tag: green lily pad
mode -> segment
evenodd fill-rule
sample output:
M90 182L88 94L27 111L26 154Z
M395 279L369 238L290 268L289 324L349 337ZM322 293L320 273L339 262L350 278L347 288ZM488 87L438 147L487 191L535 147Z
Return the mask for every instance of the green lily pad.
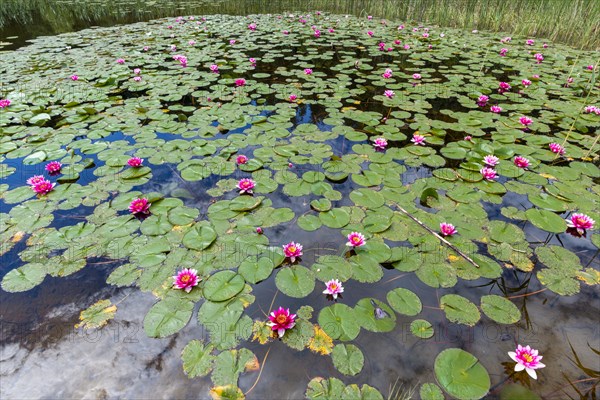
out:
M313 272L307 268L299 265L292 265L294 266L283 268L277 273L275 283L276 281L277 288L290 297L301 298L306 296L312 292L315 286L315 278Z
M428 339L434 336L434 331L433 327L430 322L422 319L417 319L412 321L410 327L411 333L415 336L422 339Z
M564 219L558 215L553 212L546 210L541 210L533 208L527 210L525 214L528 220L535 226L546 231L554 233L562 233L567 229L567 225Z
M519 321L521 317L521 314L518 308L509 300L503 297L495 295L487 295L481 297L481 309L487 317L499 323L506 324L513 324Z
M354 309L344 304L336 303L321 310L318 317L318 322L322 329L333 339L338 339L344 341L354 340L358 335L360 331L360 326L355 321Z
M469 353L463 350L455 348L443 350L437 357L434 364L434 369L437 381L440 385L447 393L456 398L462 400L483 398L488 392L490 388L490 378L488 373L479 360Z
M422 304L418 296L413 292L407 289L403 288L396 288L387 293L387 301L395 311L401 314L410 316L414 316L420 313L422 309Z
M242 291L245 284L244 278L233 271L226 270L218 272L210 276L206 281L203 288L203 294L206 299L217 302L228 300Z
M478 308L466 298L459 295L451 294L440 297L440 306L446 315L447 318L452 322L464 324L469 326L473 326L480 320L480 314Z
M364 356L360 349L354 345L350 344L337 344L332 351L332 357L335 368L343 374L351 376L358 374L362 370L364 362Z

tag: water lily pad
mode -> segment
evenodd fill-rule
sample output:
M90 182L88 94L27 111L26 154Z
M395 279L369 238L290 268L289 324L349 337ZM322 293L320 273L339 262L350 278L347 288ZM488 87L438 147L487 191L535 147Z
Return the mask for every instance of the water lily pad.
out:
M339 208L335 208L329 211L319 213L319 218L324 225L331 228L341 228L347 225L350 221L350 216L346 210Z
M182 242L187 248L194 250L203 250L210 246L217 238L217 234L211 224L205 221L202 221L195 224L183 237Z
M419 393L422 400L444 400L444 396L442 391L436 384L432 383L426 383L421 386Z
M567 227L565 220L558 215L553 212L546 210L542 210L531 208L526 211L525 214L528 220L535 226L546 231L554 233L560 233L565 231Z
M384 204L385 200L383 196L378 192L370 189L362 188L354 191L350 193L350 199L358 206L362 206L366 208L373 209L380 207Z
M453 397L463 400L472 399L479 399L483 397L487 394L490 387L490 378L488 373L479 360L469 353L463 350L455 348L451 348L442 351L436 358L434 365L434 369L437 381L444 390Z
M344 341L354 340L358 335L360 331L360 327L355 320L354 310L350 307L344 304L336 303L321 310L318 317L318 323L327 334L333 339L338 339Z
M334 347L332 354L333 363L337 370L341 372L342 374L352 376L357 374L362 370L364 363L364 356L360 349L354 345L350 344L339 344Z
M487 317L499 323L506 324L512 324L517 322L521 319L521 314L518 308L509 300L503 297L495 295L487 295L481 297L481 309Z
M422 339L429 339L434 335L434 331L433 327L430 322L422 319L417 319L412 321L410 327L411 333L415 336Z
M20 292L29 290L38 285L43 281L47 273L47 269L45 265L41 263L30 263L12 270L5 275L1 285L2 289L8 292Z
M403 288L397 288L389 291L386 298L388 302L392 307L395 311L401 314L410 316L414 316L420 313L422 309L422 304L418 296L413 292L407 289Z
M149 337L164 337L172 335L185 327L190 320L194 306L193 302L188 300L182 299L176 296L167 296L166 298L158 302L150 308L144 319L144 330Z
M315 286L315 278L313 272L307 268L299 265L292 265L294 266L284 268L279 271L276 276L276 282L277 288L290 297L301 298L306 296L312 292Z
M441 296L440 301L440 306L445 313L447 318L452 322L464 324L469 326L473 326L480 320L480 314L478 308L471 302L463 296L452 294Z
M392 309L386 304L375 299L367 298L363 298L358 302L354 308L355 319L355 323L357 323L365 329L374 332L388 332L394 329L396 322L396 316ZM372 305L371 301L374 301L378 308L380 308L386 313L382 318L376 318L375 314L376 308Z
M202 340L191 340L185 347L182 352L183 367L184 371L189 378L200 377L206 376L212 369L215 358L211 353L213 350L213 346L209 344L205 346Z
M224 301L233 297L242 291L245 283L244 278L233 271L226 270L218 272L210 276L206 281L203 288L204 297L209 300L217 302Z

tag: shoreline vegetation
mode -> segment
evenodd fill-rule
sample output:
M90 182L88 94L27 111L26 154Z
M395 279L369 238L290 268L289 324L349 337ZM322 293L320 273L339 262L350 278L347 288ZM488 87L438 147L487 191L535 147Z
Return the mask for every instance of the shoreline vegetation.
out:
M0 42L4 42L9 38L17 36L16 40L8 39L17 47L24 45L25 41L43 35L52 35L80 30L92 26L106 26L131 23L164 17L195 14L220 14L243 15L267 13L320 11L361 16L371 15L376 19L396 20L421 23L446 27L483 30L509 34L515 36L529 36L569 45L582 50L600 50L600 1L590 0L400 0L257 0L234 1L230 0L196 1L187 0L147 1L100 0L83 2L72 0L5 0L0 3Z

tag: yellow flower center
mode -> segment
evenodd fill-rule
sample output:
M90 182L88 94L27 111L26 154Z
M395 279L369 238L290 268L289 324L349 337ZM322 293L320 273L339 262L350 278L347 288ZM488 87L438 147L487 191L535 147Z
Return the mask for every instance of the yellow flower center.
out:
M283 314L279 314L276 318L276 322L279 324L284 324L287 320L287 316Z
M577 223L580 225L584 225L586 224L586 220L580 217L578 218L576 218Z
M335 283L331 283L330 286L330 291L334 291L337 290L338 287L337 286Z
M523 354L522 357L527 361L525 362L531 363L533 360L533 356L529 354Z
M190 281L191 277L188 275L184 275L181 279L181 281L184 283L188 283L186 282Z
M295 246L290 246L288 249L289 252L294 253L295 253L297 249L296 248Z
M356 243L360 242L360 238L356 236L352 238L352 240L355 244Z

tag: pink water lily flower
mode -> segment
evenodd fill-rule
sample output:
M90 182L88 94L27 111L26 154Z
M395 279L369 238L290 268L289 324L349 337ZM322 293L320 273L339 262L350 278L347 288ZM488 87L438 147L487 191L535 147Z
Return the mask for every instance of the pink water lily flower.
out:
M555 143L550 143L549 146L550 150L554 153L561 155L564 155L565 153L565 148L560 145L561 144Z
M568 227L576 230L579 235L584 235L586 232L586 230L593 230L595 221L587 215L580 213L575 213L571 215L571 218L566 220Z
M45 170L50 174L56 174L60 172L62 167L62 165L60 162L56 161L52 161L45 166Z
M480 107L484 107L486 106L488 101L489 101L489 97L485 95L482 95L478 97L477 104Z
M344 290L342 283L338 280L336 279L332 279L332 280L325 282L326 288L323 292L323 294L326 294L332 296L334 300L337 300L338 295L345 291Z
M440 223L440 231L442 236L452 236L457 233L458 233L457 229L453 225L449 223L443 222L444 223Z
M332 28L329 28L328 31L329 33L333 33L336 31Z
M416 80L417 80L421 79L421 75L418 73L416 73L412 75L412 78Z
M532 349L529 345L525 347L518 345L514 352L507 352L511 359L517 363L514 370L518 372L519 371L525 370L533 379L537 379L536 369L544 368L546 366L539 361L544 357L538 355L538 350Z
M186 268L176 273L178 274L172 277L174 281L173 284L173 288L177 289L181 289L185 290L188 294L193 288L193 287L197 286L200 280L196 269L190 269Z
M292 329L295 325L296 314L291 314L289 309L284 309L283 307L279 307L279 309L270 313L269 318L270 322L266 324L271 327L272 331L276 331L279 338L283 337L286 330Z
M125 60L121 58L120 58L115 61L119 64L124 64L125 62Z
M182 55L175 55L174 54L173 59L180 62L180 64L183 68L187 67L187 62L188 62L186 57Z
M416 145L420 145L424 146L426 141L425 137L421 135L417 134L413 134L413 138L410 140Z
M321 36L321 31L317 29L318 30L314 30L314 35L317 39L318 38Z
M584 108L584 112L587 113L593 113L597 115L600 115L600 107L592 106L587 106Z
M531 46L534 45L534 40L532 39L528 39L527 41L526 39L526 44Z
M136 82L140 82L142 79L142 77L140 76L137 76L133 77L133 80Z
M28 179L27 179L26 183L31 186L34 186L42 182L46 181L45 177L42 175L36 175L32 177Z
M129 211L133 214L135 215L140 214L149 214L149 208L151 204L150 204L146 198L134 198L131 202L129 206Z
M209 67L211 71L211 72L215 73L219 73L219 69L218 65L214 64L213 64Z
M384 73L381 75L386 79L388 79L392 77L392 70L388 68L389 69L386 69Z
M371 37L375 34L371 31L367 31L367 35Z
M472 136L470 135L468 135L464 137L464 140L467 141L472 141Z
M0 109L8 107L11 103L12 102L8 99L0 99Z
M259 234L263 234L263 229L261 227L257 227L256 229L256 233Z
M348 241L345 246L354 247L352 248L360 247L366 244L366 240L363 234L358 232L351 232L347 237Z
M372 20L373 17L370 15L368 16L367 17L368 20Z
M594 65L589 65L585 68L588 70L594 70Z
M502 48L499 53L500 56L505 56L507 54L508 50L507 48Z
M495 156L491 155L486 155L483 159L483 161L487 166L492 167L496 166L499 162L499 158Z
M502 110L502 108L498 106L495 105L490 107L490 111L494 113L500 113Z
M409 50L410 49L410 45L407 44L402 47L406 50Z
M483 167L480 171L480 172L485 180L492 181L497 178L498 178L498 176L495 170L491 168L487 167Z
M188 43L188 45L193 46L196 44L196 41L192 40L189 40Z
M519 167L517 168L522 168L524 169L528 167L530 163L530 162L527 158L520 156L516 156L513 161L515 166Z
M141 73L141 69L139 68L135 68L133 71L135 75L140 75Z
M249 62L253 65L257 64L256 63L256 59L254 58L249 58Z
M289 35L289 31L288 30L284 30L283 32L282 30L282 34L287 35Z
M230 45L233 45L237 42L236 41L235 39L231 39L229 42Z
M236 159L236 164L239 165L246 164L248 161L248 157L244 155L238 155Z
M501 94L507 91L511 90L511 86L509 83L505 82L500 82L498 92Z
M246 86L246 80L243 78L238 78L240 79L236 79L235 82L236 87Z
M543 55L540 53L536 53L534 56L534 57L536 60L538 64L542 62L544 59Z
M305 68L307 69L304 69L304 73L307 75L311 75L313 72L313 70L309 68Z
M150 48L149 46L144 46L143 49L144 52L148 51Z
M527 79L523 79L522 82L522 84L526 87L530 86L532 83L531 81Z
M291 102L295 102L297 99L297 95L293 94L292 93L289 97L289 101Z
M252 194L252 190L255 186L255 181L251 179L248 178L244 178L239 181L236 188L240 189L240 194L249 193L247 194Z
M289 258L292 263L295 262L296 258L303 256L302 249L303 251L303 247L300 243L291 242L283 246L284 255L288 258Z
M138 157L131 157L127 162L128 166L136 168L141 167L144 160Z
M71 74L70 79L73 81L77 81L79 79L78 75L74 75L76 74L72 75Z
M527 127L533 123L533 120L531 118L524 116L523 116L519 118L519 122L523 125Z
M391 99L392 98L394 97L395 93L394 91L390 90L385 90L384 93L385 96Z
M423 33L422 37L424 38L428 38L429 37L429 33L425 32L426 33Z
M258 26L254 23L252 23L248 25L248 29L252 31L255 31L257 27Z
M374 141L373 146L378 150L385 150L388 144L387 140L384 138L376 138Z
M46 180L37 183L32 186L32 189L36 194L41 195L45 195L49 193L49 192L53 190L56 184Z

